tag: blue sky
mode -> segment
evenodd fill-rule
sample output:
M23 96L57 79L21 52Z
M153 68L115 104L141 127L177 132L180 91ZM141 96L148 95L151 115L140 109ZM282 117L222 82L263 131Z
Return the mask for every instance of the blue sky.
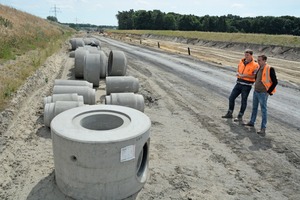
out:
M211 16L218 16L230 14L237 15L242 17L269 16L280 16L287 15L300 17L300 0L247 0L175 0L95 0L45 0L41 1L35 0L0 0L1 4L10 6L15 8L43 18L50 16L55 16L54 12L54 8L56 5L57 13L57 17L60 22L75 23L88 23L98 25L119 25L115 16L119 11L140 10L152 10L156 9L166 13L169 12L173 12L181 14L192 14L198 16L210 15Z

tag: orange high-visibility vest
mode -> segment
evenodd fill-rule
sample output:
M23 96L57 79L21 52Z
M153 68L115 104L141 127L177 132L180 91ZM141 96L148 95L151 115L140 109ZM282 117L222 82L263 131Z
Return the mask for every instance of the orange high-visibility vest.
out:
M248 76L254 75L254 71L257 71L259 67L258 63L255 62L253 58L252 57L252 61L245 66L244 64L244 60L246 59L241 59L239 64L238 67L238 72L239 74L243 74L250 75ZM237 78L245 80L251 82L255 82L255 78L241 77L238 75L237 74Z
M270 75L270 69L271 67L267 64L266 64L263 70L262 75L262 80L261 80L264 85L265 86L267 91L268 91L268 90L272 84L272 81ZM273 94L277 91L276 90L275 87L274 90L270 93Z

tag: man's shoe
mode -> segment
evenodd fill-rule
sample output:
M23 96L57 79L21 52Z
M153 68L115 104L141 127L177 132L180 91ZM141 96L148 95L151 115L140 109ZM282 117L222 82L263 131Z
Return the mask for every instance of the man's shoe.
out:
M264 127L262 130L261 128L261 130L256 133L261 136L265 136L266 134Z
M242 122L243 121L242 116L239 116L233 120L236 122Z
M229 111L225 114L227 115L222 116L222 118L233 118L232 114L233 113Z
M249 122L242 125L247 126L254 127L254 124L250 122Z

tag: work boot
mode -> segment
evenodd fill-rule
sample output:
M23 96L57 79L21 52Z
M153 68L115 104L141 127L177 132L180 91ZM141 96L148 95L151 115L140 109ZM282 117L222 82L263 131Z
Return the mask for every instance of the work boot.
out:
M225 114L227 115L222 116L222 118L233 118L232 113L232 111L229 111Z
M265 136L266 135L265 128L262 128L261 130L256 133L261 136Z

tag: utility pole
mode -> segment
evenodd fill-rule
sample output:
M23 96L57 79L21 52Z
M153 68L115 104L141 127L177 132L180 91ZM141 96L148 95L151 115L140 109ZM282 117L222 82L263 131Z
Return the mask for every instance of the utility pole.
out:
M56 7L56 5L53 6L55 7L52 7L50 12L54 12L55 16L56 20L57 18L57 13L60 12L60 8Z

